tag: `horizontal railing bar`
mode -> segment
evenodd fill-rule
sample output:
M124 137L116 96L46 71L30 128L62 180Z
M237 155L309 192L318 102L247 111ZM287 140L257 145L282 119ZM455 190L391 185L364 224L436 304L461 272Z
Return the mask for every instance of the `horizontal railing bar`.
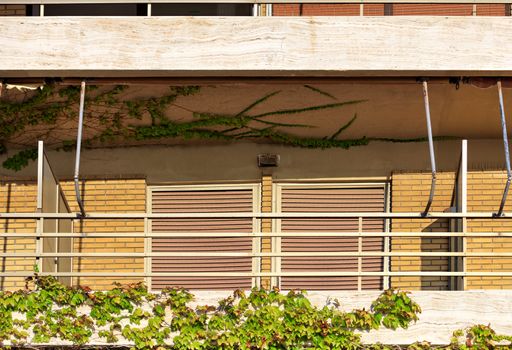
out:
M475 1L467 0L389 0L385 1L379 0L273 0L271 1L259 0L176 0L6 0L7 4L88 4L134 4L177 3L228 3L251 4L303 4L328 3L332 4L341 3L356 3L360 4L371 3L414 3L422 4L426 3L430 4L434 3L480 4L501 4L510 3L510 0L479 0Z
M331 213L299 213L295 212L285 213L182 213L141 213L88 213L85 217L81 217L79 213L0 213L0 219L79 219L83 220L92 219L96 220L129 219L182 219L205 218L215 219L234 218L278 219L297 218L371 218L378 218L403 219L407 218L416 219L434 219L439 218L454 219L458 218L479 219L495 219L512 218L512 213L505 213L501 216L497 217L494 212L478 212L462 213L434 212L430 213L425 216L421 213L413 213L409 212L399 213L369 212Z
M219 232L169 232L147 233L140 232L128 233L118 233L120 232L104 233L95 232L89 233L45 233L39 234L34 232L28 233L22 233L10 232L8 233L0 233L0 237L7 238L52 238L56 237L67 238L116 238L120 239L125 238L199 238L248 237L333 237L419 237L417 238L426 237L489 237L493 238L512 237L512 232L414 232L327 232L270 232L266 233L258 232L249 233Z
M353 252L269 252L262 253L240 252L214 252L191 251L187 252L170 252L132 253L128 252L118 253L114 252L110 253L27 253L0 253L0 257L21 258L25 258L30 257L34 258L38 257L43 258L69 258L73 257L90 258L126 258L167 257L167 258L180 257L280 257L387 257L385 256L394 257L512 257L512 252L383 252L375 251Z
M360 272L352 271L325 271L311 272L268 272L250 273L222 272L176 272L164 273L124 272L120 273L96 272L47 272L37 273L41 276L68 277L125 277L129 278L136 277L231 277L340 277L345 276L349 277L356 276L374 276L407 277L423 276L450 277L512 277L512 271L500 272L458 272L436 271L417 271L383 272L364 271ZM35 274L32 272L29 271L25 272L0 272L0 277L29 277Z

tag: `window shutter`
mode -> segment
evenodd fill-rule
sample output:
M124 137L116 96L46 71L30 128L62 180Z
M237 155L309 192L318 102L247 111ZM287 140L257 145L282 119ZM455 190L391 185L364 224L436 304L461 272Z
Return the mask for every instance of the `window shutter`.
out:
M152 258L152 272L216 272L222 274L218 277L152 277L152 285L154 289L161 289L167 286L178 286L190 289L229 290L240 288L250 289L252 285L250 277L222 277L223 272L252 272L252 261L250 257L207 257L200 255L205 252L252 252L252 237L212 237L196 238L192 237L166 238L152 238L152 252L166 252L169 256ZM253 188L246 189L233 189L211 190L207 189L189 190L153 190L152 195L152 213L211 213L234 212L253 212ZM152 232L179 232L202 233L225 232L244 233L253 232L253 222L252 218L219 219L211 218L199 219L166 219L152 220ZM176 252L197 252L194 257L184 257L172 256Z
M385 212L385 192L384 187L362 187L358 188L350 187L297 187L293 186L287 187L283 185L281 192L281 212L325 212L332 213L355 212ZM300 237L296 238L286 237L281 238L281 252L358 252L358 237L315 237L313 233L311 237ZM281 270L286 272L303 271L357 271L358 263L357 257L282 257L281 262ZM358 218L351 219L326 218L321 219L281 219L281 231L288 232L358 232ZM343 277L281 277L281 289L336 290L350 290L357 289L357 277ZM363 257L362 262L362 271L383 271L383 257ZM363 219L363 232L382 232L386 229L384 219L376 219ZM363 251L383 251L383 237L364 237L363 242ZM362 277L362 289L382 289L382 277L372 277Z

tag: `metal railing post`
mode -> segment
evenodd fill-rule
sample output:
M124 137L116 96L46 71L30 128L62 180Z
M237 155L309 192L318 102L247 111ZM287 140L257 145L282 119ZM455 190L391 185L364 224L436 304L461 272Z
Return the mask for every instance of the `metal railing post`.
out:
M501 122L504 150L506 166L507 175L507 179L505 187L499 209L495 216L499 217L502 216L512 178L511 164L510 159L508 139L506 122L504 106L501 80L498 80L497 82L499 102L499 106Z
M80 158L81 152L81 146L83 126L83 118L85 99L85 95L86 85L84 80L81 84L80 97L79 115L78 126L77 138L76 151L75 168L74 175L74 182L76 199L80 210L80 214L82 218L86 216L86 214L80 192L79 179Z
M363 260L362 256L363 248L363 239L362 235L363 229L363 218L359 216L358 221L358 251L357 264L358 272L357 283L357 287L358 291L362 291L362 266Z
M430 112L428 90L428 84L425 78L422 82L424 102L425 109L428 138L430 159L432 175L431 185L429 197L428 201L422 216L427 216L428 213L432 204L435 192L437 176L436 171L436 165L434 147L433 141L431 121Z

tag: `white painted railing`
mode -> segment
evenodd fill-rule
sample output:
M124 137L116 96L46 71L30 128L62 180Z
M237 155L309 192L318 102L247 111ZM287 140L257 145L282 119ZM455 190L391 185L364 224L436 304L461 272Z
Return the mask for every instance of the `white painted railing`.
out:
M150 243L152 238L209 237L213 239L221 237L251 237L256 239L276 237L357 237L361 240L367 237L397 238L402 237L419 238L459 238L465 241L470 238L512 238L512 232L365 232L361 230L357 232L251 232L247 233L219 232L212 233L198 232L104 232L84 233L80 232L66 233L61 232L47 233L42 230L44 220L67 219L79 219L76 213L0 213L0 220L30 219L38 222L36 232L10 232L0 233L1 239L15 239L28 238L37 241L43 238L79 238L84 240L98 238L115 238L117 243L126 238L142 238L144 242L144 252L108 252L82 252L78 251L53 253L43 252L41 243L34 245L35 251L30 253L24 247L22 251L5 251L0 253L2 259L12 258L33 259L37 263L43 258L136 258L145 262L144 271L136 272L103 271L41 272L41 275L53 275L57 277L124 277L145 278L149 281L154 277L251 277L255 282L263 278L278 277L356 277L361 278L367 276L396 277L410 277L435 276L455 278L460 277L512 277L512 271L507 271L500 265L491 271L467 270L465 263L460 271L422 271L420 266L417 271L394 271L389 269L389 264L384 264L382 271L363 271L361 259L367 257L397 258L402 257L422 258L426 257L467 258L512 258L512 251L494 250L493 244L487 244L488 248L475 251L468 251L466 241L461 246L461 251L424 251L404 248L394 251L388 248L381 251L363 251L362 244L358 244L358 249L353 251L333 252L290 252L276 251L266 252L259 249L248 252L201 252L193 251L171 252L152 252ZM262 258L305 257L351 257L358 258L357 271L263 271L258 263L252 265L259 267L248 272L151 272L150 259L154 257L171 257L249 257L255 262L260 262ZM501 220L512 216L509 212L498 218L493 212L470 213L447 213L433 212L424 217L418 213L183 213L163 214L141 213L89 213L83 220L144 220L147 228L150 219L203 218L249 218L256 219L315 218L357 218L361 221L370 218L378 218L395 220L406 219L416 219L429 220L438 218L464 220L479 219ZM2 271L0 277L25 277L31 275L33 271Z

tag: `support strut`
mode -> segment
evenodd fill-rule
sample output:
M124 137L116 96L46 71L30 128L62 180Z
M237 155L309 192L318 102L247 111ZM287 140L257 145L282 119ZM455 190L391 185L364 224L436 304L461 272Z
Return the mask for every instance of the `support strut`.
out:
M422 81L423 91L423 95L425 108L427 128L430 158L432 175L431 185L429 197L427 204L424 211L423 210L422 216L426 216L428 213L432 204L435 192L437 175L436 174L436 166L434 148L432 132L430 113L428 93L428 83L424 78Z
M86 85L84 80L81 83L79 113L78 130L76 146L76 152L75 167L74 178L75 192L77 201L80 211L80 216L85 218L86 214L80 193L79 178L80 157L82 136L83 122L83 116L85 99L85 95Z
M501 202L499 209L495 216L499 217L502 216L508 193L512 178L508 140L507 130L506 123L503 96L501 80L497 81L499 100L499 105L501 121L503 141L504 146L506 166L507 172L507 180Z

